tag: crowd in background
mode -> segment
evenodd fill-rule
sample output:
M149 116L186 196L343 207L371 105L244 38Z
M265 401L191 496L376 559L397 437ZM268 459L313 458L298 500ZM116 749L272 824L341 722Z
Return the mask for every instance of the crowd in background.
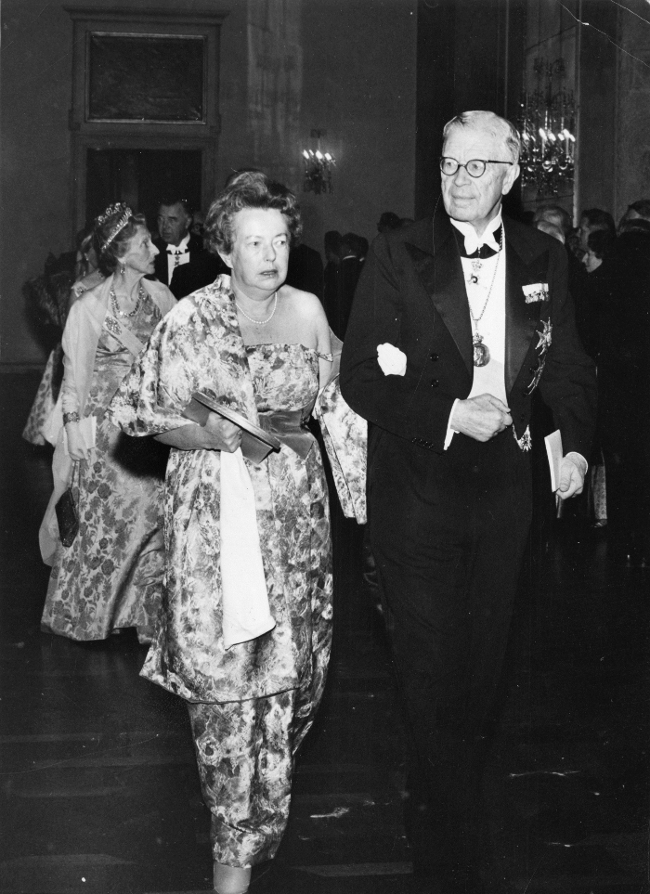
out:
M559 205L547 203L538 208L532 218L533 225L565 243L568 255L570 291L574 300L577 327L585 348L596 364L599 390L598 432L591 459L590 487L587 496L587 508L592 524L606 529L609 559L634 566L646 566L650 561L650 375L647 358L650 341L650 199L641 199L630 204L617 225L609 211L597 208L584 209L575 228L567 211Z

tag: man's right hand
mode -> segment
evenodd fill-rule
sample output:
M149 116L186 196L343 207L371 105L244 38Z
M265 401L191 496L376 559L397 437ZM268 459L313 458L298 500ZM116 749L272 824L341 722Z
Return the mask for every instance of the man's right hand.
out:
M487 393L472 398L457 401L450 417L450 427L455 431L482 442L486 442L512 424L512 419L509 408L499 399Z

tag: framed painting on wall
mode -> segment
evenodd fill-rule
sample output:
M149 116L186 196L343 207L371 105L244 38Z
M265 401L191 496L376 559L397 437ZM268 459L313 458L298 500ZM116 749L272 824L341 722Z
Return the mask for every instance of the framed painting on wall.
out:
M194 4L180 3L177 9L150 9L134 3L119 7L65 6L73 22L73 72L70 123L72 149L71 172L71 232L75 234L104 202L124 201L153 217L160 192L180 190L196 208L207 207L214 194L219 131L219 49L220 27L228 12L215 9L196 9Z
M88 63L86 120L90 122L191 123L205 123L206 115L205 76L206 38L201 35L136 34L92 32L88 33Z

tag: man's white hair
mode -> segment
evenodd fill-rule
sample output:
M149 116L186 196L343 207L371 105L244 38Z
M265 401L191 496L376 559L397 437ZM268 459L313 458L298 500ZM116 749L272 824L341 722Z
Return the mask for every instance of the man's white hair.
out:
M463 112L450 120L443 129L443 146L449 132L453 127L466 126L487 131L495 138L502 139L507 150L511 155L514 162L518 162L521 148L521 140L518 131L510 121L490 111L476 110Z

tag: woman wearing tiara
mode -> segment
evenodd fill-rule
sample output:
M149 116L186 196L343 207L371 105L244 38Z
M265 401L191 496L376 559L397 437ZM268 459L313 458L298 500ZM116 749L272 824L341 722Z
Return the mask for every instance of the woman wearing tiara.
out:
M81 295L71 307L63 333L64 373L60 394L46 432L55 449L53 464L54 490L40 530L41 550L45 563L53 565L42 619L42 629L78 640L98 640L124 628L135 627L141 642L150 642L160 603L163 562L162 523L162 484L165 460L164 449L152 440L137 442L124 436L105 414L108 404L159 321L176 302L172 294L164 285L143 278L153 272L153 262L157 252L143 217L123 204L111 205L94 223L94 245L104 282ZM63 545L55 505L69 488L76 506L78 525L77 533Z

